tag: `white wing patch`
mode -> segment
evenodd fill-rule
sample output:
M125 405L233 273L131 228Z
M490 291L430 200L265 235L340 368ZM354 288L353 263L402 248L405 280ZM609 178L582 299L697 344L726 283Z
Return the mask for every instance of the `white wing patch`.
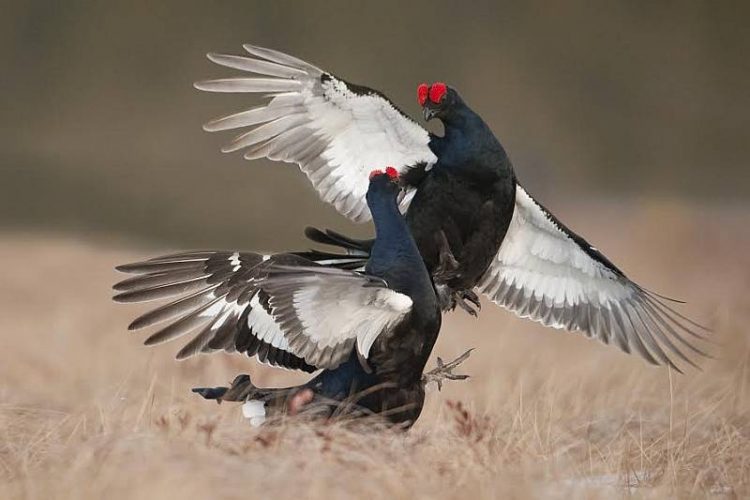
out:
M284 269L276 276L272 272L262 286L263 290L269 294L269 303L276 318L289 341L290 351L315 366L325 367L336 366L347 358L354 343L362 356L367 357L372 345L381 333L389 331L409 313L413 304L411 298L381 285L376 287L369 279L354 272L334 269L301 268L297 270Z
M683 352L685 348L699 354L705 354L683 338L685 333L700 338L686 323L697 326L677 313L657 297L628 279L594 248L559 223L534 200L522 187L517 185L514 213L507 233L494 261L477 286L496 303L511 310L521 317L532 319L551 327L583 332L606 343L614 342L625 352L636 351L650 362L668 364L676 368L669 354L689 363L694 364Z
M561 306L565 305L572 306L592 299L605 306L610 300L619 300L631 294L632 290L624 289L617 281L617 274L593 259L549 219L522 187L517 186L515 211L508 231L496 257L497 268L494 264L479 287L489 295L494 296L502 285L507 288L521 288L523 298L532 297L537 300L546 300L549 305ZM567 327L560 319L551 317L548 325L560 328ZM490 278L494 287L488 288Z
M409 311L413 301L407 296L388 289L368 289L360 287L334 288L322 284L303 288L295 292L293 298L294 308L309 339L320 348L331 347L355 335L359 351L366 359L373 343L379 334Z
M283 53L245 44L245 48L253 57L209 54L209 59L220 65L264 76L222 79L196 83L197 88L205 91L262 93L273 96L267 104L209 122L204 128L208 131L250 128L222 150L226 152L245 150L246 159L266 158L277 161L297 163L310 180L322 199L335 206L338 211L352 220L360 222L371 219L365 199L368 183L368 174L372 169L393 166L402 174L410 168L422 164L429 166L438 160L429 148L429 133L399 111L385 98L363 87L354 92L345 82L308 63Z
M158 330L145 341L150 346L186 336L192 337L176 355L179 359L220 350L231 352L239 351L275 366L312 371L316 368L334 368L348 357L356 345L365 358L378 335L393 328L411 309L411 299L386 287L384 283L354 272L321 266L296 254L263 255L252 253L211 251L171 255L118 267L122 271L137 275L115 285L115 300L121 302L141 302L172 297L173 301L149 311L132 322L129 329L139 329L161 324Z
M261 305L259 300L259 296L257 293L250 301L248 305L251 309L247 317L247 323L257 338L275 347L289 352L289 346L288 342L276 321Z

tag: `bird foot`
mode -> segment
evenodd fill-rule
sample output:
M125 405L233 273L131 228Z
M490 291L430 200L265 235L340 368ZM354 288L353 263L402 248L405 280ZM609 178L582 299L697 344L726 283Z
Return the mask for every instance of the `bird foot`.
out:
M444 232L442 230L435 234L435 242L438 248L439 260L438 264L432 273L433 278L436 283L445 284L452 279L456 278L459 274L458 270L460 265L453 254Z
M481 303L479 298L473 290L462 290L453 292L453 310L457 306L476 318L481 310ZM466 303L468 302L472 303L473 307Z
M469 375L457 374L452 373L454 368L455 368L466 360L474 349L473 348L468 350L452 361L448 363L444 363L441 357L437 357L437 367L429 372L423 374L422 380L423 386L433 382L437 384L438 390L442 390L442 382L444 379L453 380L464 380L470 377Z

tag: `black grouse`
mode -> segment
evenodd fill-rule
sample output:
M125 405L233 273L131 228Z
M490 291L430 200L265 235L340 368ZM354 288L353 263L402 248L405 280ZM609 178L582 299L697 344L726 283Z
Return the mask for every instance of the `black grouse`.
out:
M269 98L265 104L206 123L206 131L246 129L221 151L243 151L246 159L264 158L298 164L323 199L353 221L365 221L371 217L365 202L366 185L363 174L369 164L396 165L407 191L399 204L436 287L442 309L452 309L457 305L475 314L481 305L474 289L522 317L538 321L547 326L581 332L628 352L636 352L653 364L667 364L679 370L676 359L695 365L687 353L705 355L687 338L704 339L696 330L702 328L674 310L665 298L643 288L631 280L592 245L564 225L521 187L505 150L481 117L467 106L456 90L442 83L418 86L418 97L426 119L439 118L445 127L443 137L428 133L378 91L346 81L297 58L269 49L245 44L249 56L209 54L209 59L219 65L254 74L195 83L196 88L210 92L257 93ZM336 233L310 230L309 235L319 242L343 246L353 256L367 257L372 242L352 240Z
M278 389L255 388L247 375L238 376L230 388L207 388L194 390L209 399L247 401L244 413L256 423L269 415L293 413L309 408L318 416L329 417L343 401L367 414L382 414L392 422L410 425L419 417L424 399L423 371L440 329L441 313L429 275L396 202L400 189L397 170L372 171L366 196L377 234L363 273L321 265L294 254L264 255L240 252L194 252L162 257L118 267L120 271L138 275L115 285L117 302L136 302L173 297L179 298L134 320L129 329L139 329L160 322L169 322L145 341L150 346L192 333L196 334L178 354L178 359L218 350L245 353L269 364L308 371L324 370L302 386ZM428 374L426 379L463 378L450 373L456 362Z

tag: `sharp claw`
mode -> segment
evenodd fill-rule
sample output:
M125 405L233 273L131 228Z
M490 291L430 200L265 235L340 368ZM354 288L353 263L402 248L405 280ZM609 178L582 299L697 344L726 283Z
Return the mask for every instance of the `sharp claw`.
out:
M449 363L450 367L454 367L457 366L462 363L467 359L468 359L475 348L470 348L458 357L451 362Z
M456 305L472 316L477 317L480 310L481 312L481 302L476 293L472 290L455 290L451 292L451 310L455 310ZM470 306L467 301L471 303Z
M476 317L478 316L478 312L467 304L463 297L457 297L456 301L456 305L457 305L472 316Z
M477 310L481 311L481 302L477 294L472 290L464 290L463 293L463 298L471 302L475 306Z
M423 384L425 385L431 382L436 382L439 392L442 388L442 382L444 379L453 380L464 380L470 378L470 375L459 374L455 374L451 371L465 361L470 355L473 350L473 347L462 354L462 355L450 362L445 364L441 357L437 357L437 367L423 375Z

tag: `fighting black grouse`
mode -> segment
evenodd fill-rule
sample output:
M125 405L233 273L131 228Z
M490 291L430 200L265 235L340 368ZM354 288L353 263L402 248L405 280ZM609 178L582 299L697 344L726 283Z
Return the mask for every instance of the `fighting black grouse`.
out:
M424 400L423 370L440 329L441 315L432 282L396 202L400 189L397 170L391 168L371 173L366 198L377 233L363 273L321 265L294 254L263 255L243 252L196 252L165 256L117 268L121 271L138 275L115 285L116 302L138 302L171 297L179 298L136 319L129 328L138 329L162 322L168 323L145 341L149 346L194 333L193 337L178 354L178 359L218 350L245 353L269 364L311 372L322 368L321 373L302 386L276 389L256 388L246 374L238 377L230 388L195 389L208 399L249 401L243 409L251 419L262 419L266 414L297 413L304 407L312 407L318 416L329 416L336 408L336 404L346 400L352 407L387 416L390 421L410 425L419 416ZM453 378L449 368L431 376Z
M270 49L245 44L249 56L209 54L209 59L217 64L256 75L233 77L196 83L196 88L210 92L259 93L269 98L265 104L206 123L206 131L246 129L222 150L226 152L243 151L246 159L264 158L298 164L323 199L355 222L371 218L365 202L364 169L373 164L396 165L407 191L400 204L421 254L434 281L443 310L459 306L475 314L480 304L474 289L522 317L538 321L547 326L581 332L629 352L636 352L649 362L677 367L675 359L694 364L686 353L704 354L692 340L705 338L696 330L702 328L674 310L666 299L637 285L594 247L559 221L520 186L507 154L486 123L463 100L455 89L442 83L418 86L418 97L426 119L437 118L445 125L442 137L427 132L376 90L350 83L298 58ZM336 233L310 230L309 235L319 242L343 246L353 255L367 256L372 242L352 240Z

